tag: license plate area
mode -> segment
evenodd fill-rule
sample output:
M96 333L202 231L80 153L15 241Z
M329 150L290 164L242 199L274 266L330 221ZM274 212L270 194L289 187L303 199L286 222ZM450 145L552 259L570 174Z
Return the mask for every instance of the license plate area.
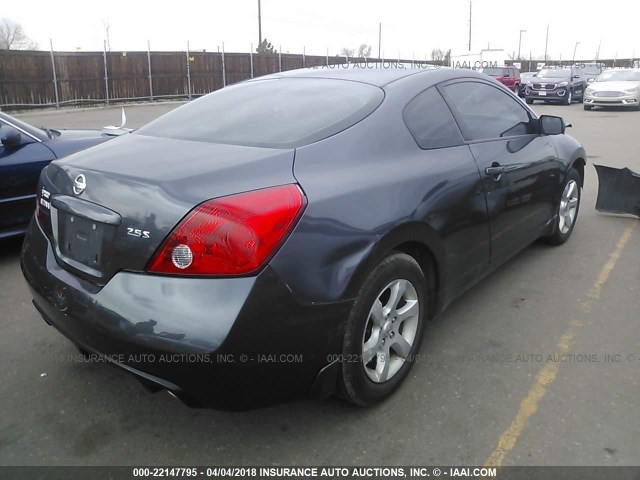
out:
M546 91L540 91L539 94L541 96L546 96L547 91L546 93Z
M58 214L58 247L62 256L80 263L97 271L101 271L101 267L103 252L103 245L104 239L112 236L110 231L116 227L101 223L79 216L60 211Z

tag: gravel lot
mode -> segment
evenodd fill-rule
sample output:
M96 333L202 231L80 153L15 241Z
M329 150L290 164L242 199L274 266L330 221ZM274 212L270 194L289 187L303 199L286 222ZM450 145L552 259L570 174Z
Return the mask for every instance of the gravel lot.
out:
M570 106L534 105L536 112L562 115L574 125L568 132L583 143L589 155L582 206L572 240L558 249L536 243L465 295L428 326L421 351L427 357L416 365L407 381L394 397L375 409L355 409L336 400L300 402L240 413L190 409L165 393L149 394L134 378L104 364L71 363L60 359L77 352L68 340L43 322L33 307L19 267L20 240L0 242L0 358L2 369L0 388L0 465L270 464L375 465L429 464L433 465L482 464L490 458L507 465L637 465L640 461L640 398L640 324L638 320L640 265L640 230L636 219L599 214L594 209L598 183L592 162L640 171L638 152L639 111L584 111L579 103ZM119 122L119 107L78 110L35 112L18 115L26 122L56 128L95 128ZM175 107L177 103L127 106L128 126L136 127Z

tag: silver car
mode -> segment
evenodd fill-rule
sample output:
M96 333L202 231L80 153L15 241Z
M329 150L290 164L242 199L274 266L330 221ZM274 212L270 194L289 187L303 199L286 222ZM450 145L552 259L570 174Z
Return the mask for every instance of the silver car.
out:
M589 85L585 92L584 105L584 110L591 110L594 106L617 107L633 107L640 110L640 70L634 69L612 69L604 72L596 78L594 82Z

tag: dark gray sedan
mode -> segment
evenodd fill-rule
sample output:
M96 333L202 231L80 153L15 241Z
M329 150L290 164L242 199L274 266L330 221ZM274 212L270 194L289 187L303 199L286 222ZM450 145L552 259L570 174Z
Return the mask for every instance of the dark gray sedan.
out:
M306 69L259 78L217 91L171 112L135 132L53 163L43 171L38 188L39 208L26 236L21 263L39 313L88 355L100 355L139 378L153 390L167 390L190 403L236 409L299 397L322 397L336 393L354 404L370 406L391 395L406 377L420 347L425 322L439 314L450 302L535 240L542 239L555 246L564 243L572 233L578 213L586 156L584 149L566 133L562 118L536 115L497 81L470 70L383 68L364 66Z

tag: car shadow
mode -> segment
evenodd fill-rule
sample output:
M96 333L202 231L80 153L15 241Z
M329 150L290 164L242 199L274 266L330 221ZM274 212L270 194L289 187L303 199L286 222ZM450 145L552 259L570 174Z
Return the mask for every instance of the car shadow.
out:
M591 112L614 112L618 113L625 112L629 113L639 111L634 107L609 107L597 106L593 106L591 110Z
M24 237L20 235L19 237L4 239L0 239L0 262L6 259L10 259L20 255L22 245Z

